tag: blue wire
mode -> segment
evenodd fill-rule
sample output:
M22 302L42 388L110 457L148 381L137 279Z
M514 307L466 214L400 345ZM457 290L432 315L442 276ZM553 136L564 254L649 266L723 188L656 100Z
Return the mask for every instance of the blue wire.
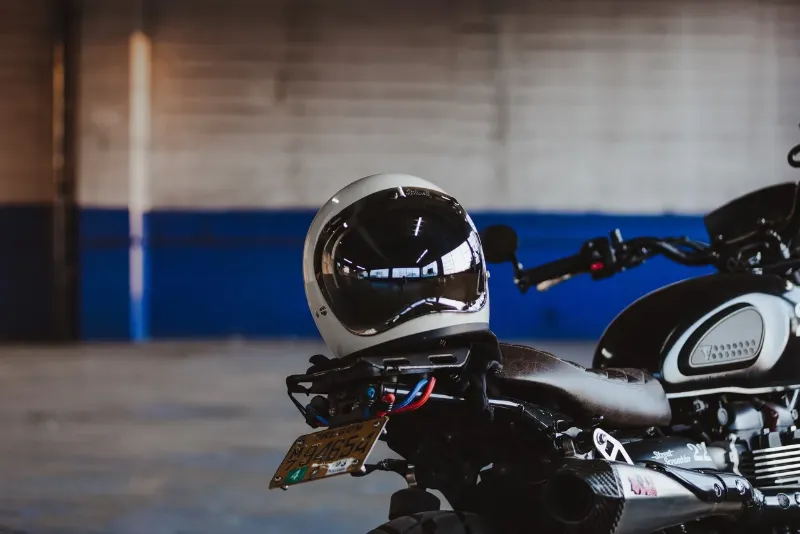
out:
M314 415L314 418L323 425L325 426L329 426L329 424L328 420L317 414L315 412L312 406L308 405L306 408L307 412L309 412Z
M324 418L322 416L316 415L315 417L321 424L325 426L329 426L329 422Z
M412 402L422 389L428 383L428 379L421 379L416 385L406 398L399 404L394 407L394 410L406 407ZM323 425L325 426L329 426L328 420L319 415L314 414L315 419ZM364 413L365 417L369 416L369 410L365 408ZM306 410L311 408L309 405Z
M394 407L393 411L408 406L412 402L422 389L428 382L428 379L421 379L414 388L404 400L399 404Z

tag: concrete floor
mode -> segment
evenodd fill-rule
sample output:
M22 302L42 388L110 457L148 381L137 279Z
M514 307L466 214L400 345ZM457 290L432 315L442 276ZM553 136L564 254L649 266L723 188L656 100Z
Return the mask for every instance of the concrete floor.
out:
M0 525L30 534L148 534L227 533L360 534L385 521L389 495L405 483L396 474L376 473L361 479L342 477L290 489L267 491L269 480L294 438L309 431L285 395L284 376L306 370L309 355L325 350L317 343L223 343L215 344L157 344L142 346L97 345L64 349L0 348ZM592 349L589 345L540 343L543 348L586 365ZM381 443L373 458L390 456Z

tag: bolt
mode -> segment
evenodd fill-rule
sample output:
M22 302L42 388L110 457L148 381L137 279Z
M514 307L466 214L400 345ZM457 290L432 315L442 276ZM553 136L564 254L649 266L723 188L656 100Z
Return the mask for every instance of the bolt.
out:
M354 465L358 465L360 462L360 460L358 459L354 459L352 463Z
M746 488L744 484L741 480L737 479L735 482L735 485L740 494L744 495L746 491Z
M721 485L717 484L714 485L714 491L717 498L722 497L723 493L723 489Z
M382 424L381 423L380 421L376 421L373 423L373 427L378 427ZM363 441L363 438L362 439Z
M273 481L277 482L281 480L282 478L281 476L277 475L273 478Z
M720 425L727 425L730 419L728 412L724 407L720 407L717 412L717 419Z

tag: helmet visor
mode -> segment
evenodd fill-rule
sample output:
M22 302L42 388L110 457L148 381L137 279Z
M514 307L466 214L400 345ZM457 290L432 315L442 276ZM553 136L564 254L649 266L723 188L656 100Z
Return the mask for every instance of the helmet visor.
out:
M329 309L348 330L359 335L376 335L417 317L440 312L476 312L487 303L486 270L479 238L464 209L452 198L442 193L426 189L399 187L374 193L347 207L324 227L316 248L314 261L316 278Z

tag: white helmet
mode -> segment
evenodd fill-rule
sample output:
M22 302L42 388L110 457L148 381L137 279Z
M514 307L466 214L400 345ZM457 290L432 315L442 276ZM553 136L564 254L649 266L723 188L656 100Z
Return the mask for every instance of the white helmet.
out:
M489 300L486 265L478 233L470 217L455 199L427 180L404 174L376 174L355 181L338 192L322 206L312 223L304 243L303 270L307 302L321 336L336 357L342 357L387 343L419 342L456 335L489 331Z

